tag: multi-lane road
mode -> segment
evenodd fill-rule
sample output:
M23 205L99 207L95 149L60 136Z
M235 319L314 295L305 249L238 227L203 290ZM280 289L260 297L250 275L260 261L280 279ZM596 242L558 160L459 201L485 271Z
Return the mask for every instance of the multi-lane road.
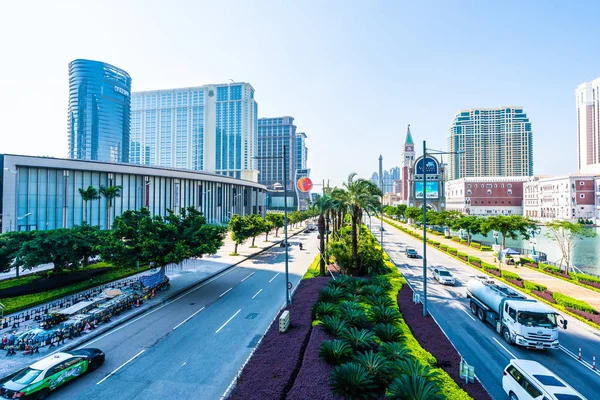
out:
M67 399L160 399L165 398L220 399L285 300L284 249L277 246L213 278L139 317L87 343L83 347L98 347L106 353L106 362L99 369L53 393L52 398ZM303 274L318 252L314 233L302 234L290 239L289 266L290 281L296 287ZM300 251L298 243L303 243L304 249Z
M502 386L503 370L512 358L535 360L545 365L590 400L600 398L600 373L591 369L592 354L600 355L600 332L573 318L568 318L568 330L559 330L560 350L536 351L508 345L490 324L481 322L471 314L466 296L466 283L470 276L477 275L479 271L429 246L427 250L428 276L427 286L428 298L428 310L467 362L475 367L476 375L494 399L506 399ZM407 258L401 248L406 245L415 248L422 257L422 242L384 223L383 247L417 293L422 293L422 258L414 259ZM443 286L436 283L430 271L432 266L442 266L448 269L457 279L455 286ZM373 233L380 239L379 223L372 225ZM577 360L578 350L581 345L583 353L582 361Z

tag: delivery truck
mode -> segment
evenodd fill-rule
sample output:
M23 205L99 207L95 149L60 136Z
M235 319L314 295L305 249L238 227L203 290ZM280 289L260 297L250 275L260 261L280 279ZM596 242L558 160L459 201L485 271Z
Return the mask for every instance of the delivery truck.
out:
M514 290L487 277L474 277L467 282L467 296L470 300L470 308L472 313L477 316L479 320L492 324L497 332L501 334L507 343L535 349L555 349L559 347L558 329L559 323L565 330L568 322L553 309L537 301L528 299Z

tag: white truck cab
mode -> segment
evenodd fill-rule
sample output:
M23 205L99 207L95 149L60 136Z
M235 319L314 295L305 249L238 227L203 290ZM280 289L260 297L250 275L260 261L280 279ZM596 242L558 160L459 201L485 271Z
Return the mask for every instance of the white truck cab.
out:
M555 312L545 305L537 302L508 300L504 302L504 311L502 314L502 323L507 329L504 334L510 334L510 342L523 346L540 349L549 348L557 349L559 346L557 316Z

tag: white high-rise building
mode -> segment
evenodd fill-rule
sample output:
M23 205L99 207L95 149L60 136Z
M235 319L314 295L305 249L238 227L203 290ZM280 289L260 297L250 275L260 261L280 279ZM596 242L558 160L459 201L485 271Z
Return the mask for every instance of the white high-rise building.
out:
M577 124L578 170L580 174L593 173L600 173L600 117L598 114L600 111L600 77L592 81L580 84L576 89L575 93L576 99Z
M131 108L130 163L138 164L207 171L256 182L258 178L257 162L255 158L257 142L257 104L254 98L254 88L248 83L236 83L208 85L196 87L137 92L132 93Z
M468 177L485 177L532 176L533 172L532 129L530 121L522 107L503 107L499 108L480 108L458 111L448 129L447 143L450 154L447 166L449 181ZM465 151L461 154L454 154L459 151Z

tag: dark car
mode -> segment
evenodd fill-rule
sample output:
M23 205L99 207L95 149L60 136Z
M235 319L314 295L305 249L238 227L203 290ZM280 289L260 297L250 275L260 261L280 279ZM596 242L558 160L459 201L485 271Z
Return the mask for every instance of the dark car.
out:
M416 250L411 248L408 248L406 251L406 253L407 257L412 258L418 258L418 254Z
M87 372L97 369L105 360L105 355L101 350L93 348L87 348L74 351L57 353L42 359L11 376L0 384L0 399L46 399L51 391L64 384L82 375Z

